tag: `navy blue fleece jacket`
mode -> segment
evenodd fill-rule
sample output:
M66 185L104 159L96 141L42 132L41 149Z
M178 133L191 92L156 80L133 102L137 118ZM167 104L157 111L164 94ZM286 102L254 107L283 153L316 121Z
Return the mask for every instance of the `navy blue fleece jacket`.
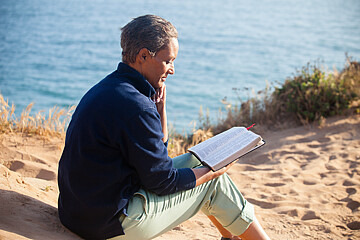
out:
M138 71L121 62L116 70L89 90L81 100L73 115L67 131L65 146L59 163L58 180L60 194L58 203L60 220L68 228L79 235L87 239L104 239L123 234L123 230L118 219L120 213L126 213L126 206L133 194L141 188L163 195L169 194L195 187L196 179L191 169L174 169L172 163L172 159L168 156L167 145L162 142L163 134L159 115L151 98L155 90Z

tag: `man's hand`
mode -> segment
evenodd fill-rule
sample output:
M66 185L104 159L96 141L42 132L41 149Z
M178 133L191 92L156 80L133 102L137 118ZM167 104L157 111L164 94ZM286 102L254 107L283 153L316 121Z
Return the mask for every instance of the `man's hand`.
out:
M162 129L162 131L164 135L163 141L166 142L168 139L167 121L166 106L166 86L164 83L161 88L157 89L156 88L156 92L152 98L153 102L154 101L161 119Z
M166 101L166 86L164 83L161 88L156 89L156 92L152 98L152 99L156 104L158 108L158 105L165 105Z
M207 167L193 168L192 170L194 173L196 180L196 186L198 186L217 177L218 177L228 171L237 161L235 161L231 163L215 172L214 172Z

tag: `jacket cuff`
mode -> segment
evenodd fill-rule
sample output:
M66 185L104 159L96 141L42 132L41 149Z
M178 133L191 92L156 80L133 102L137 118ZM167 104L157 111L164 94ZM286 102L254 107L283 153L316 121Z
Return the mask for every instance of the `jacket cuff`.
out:
M182 169L178 169L179 178L178 179L178 190L183 191L181 190L186 190L194 188L196 185L196 180L195 176L193 172L190 168L180 168Z

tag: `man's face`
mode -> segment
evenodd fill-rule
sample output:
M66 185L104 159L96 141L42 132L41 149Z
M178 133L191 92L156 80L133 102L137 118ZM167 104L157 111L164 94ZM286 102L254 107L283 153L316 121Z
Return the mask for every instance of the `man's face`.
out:
M177 56L179 47L177 38L172 38L167 46L161 50L157 52L153 58L150 54L148 58L143 66L142 73L146 80L156 89L160 88L166 80L168 74L175 74L174 61Z

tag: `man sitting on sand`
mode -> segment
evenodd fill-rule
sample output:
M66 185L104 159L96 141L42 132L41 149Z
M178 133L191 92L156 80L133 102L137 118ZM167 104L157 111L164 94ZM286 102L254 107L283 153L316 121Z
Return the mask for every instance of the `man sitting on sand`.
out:
M121 40L122 60L117 69L89 90L79 103L67 130L65 147L59 163L58 181L60 193L59 198L59 216L62 223L73 232L86 239L129 239L133 240L150 239L160 235L192 217L200 210L206 214L219 230L224 239L269 239L254 216L253 206L245 200L226 172L234 163L216 172L202 166L197 159L188 153L172 159L168 156L167 147L168 140L166 106L166 90L165 81L168 75L175 73L174 64L179 48L177 31L171 23L157 16L147 15L136 18L122 28Z

